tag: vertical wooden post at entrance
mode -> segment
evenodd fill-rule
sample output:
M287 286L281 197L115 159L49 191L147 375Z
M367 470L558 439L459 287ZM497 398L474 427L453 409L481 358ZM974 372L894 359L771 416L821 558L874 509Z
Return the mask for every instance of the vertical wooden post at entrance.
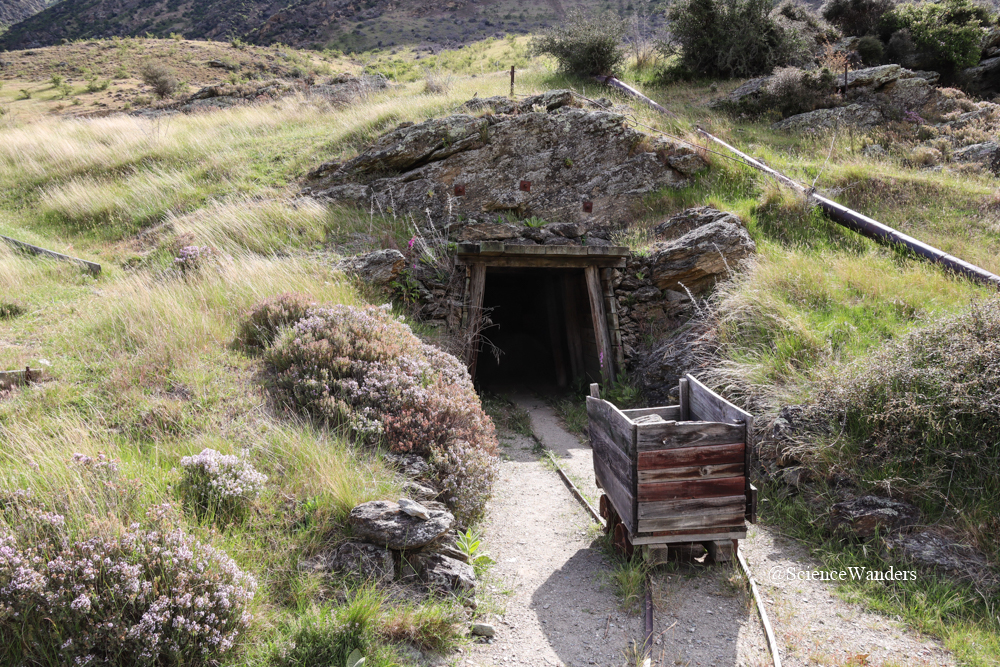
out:
M619 324L618 311L618 303L614 294L613 283L613 268L603 268L600 273L607 312L610 345L613 351L616 368L620 370L625 368L624 353Z
M475 382L476 372L476 367L480 342L480 335L483 325L483 303L484 299L486 267L483 262L472 263L470 275L470 290L467 350L467 365L471 378Z
M585 275L597 345L601 358L601 365L602 377L607 384L614 380L614 360L609 338L606 314L598 267L594 265L585 267Z

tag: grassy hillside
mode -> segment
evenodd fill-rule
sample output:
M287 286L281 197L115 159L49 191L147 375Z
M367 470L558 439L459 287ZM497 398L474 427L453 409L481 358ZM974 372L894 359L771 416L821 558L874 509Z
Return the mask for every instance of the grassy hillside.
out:
M307 636L320 643L340 641L333 628L347 615L364 612L378 664L413 662L394 642L415 638L423 648L447 647L457 640L449 623L461 614L451 602L399 607L300 573L293 564L341 530L345 511L357 501L396 494L398 481L376 457L348 446L341 438L275 412L256 382L257 362L230 347L244 311L261 298L294 289L331 303L360 303L364 297L329 268L339 242L387 235L404 244L411 232L399 222L362 211L331 209L296 198L300 178L319 163L351 156L388 127L447 114L470 97L507 94L509 64L524 68L516 86L518 95L571 86L593 97L610 94L593 83L558 76L548 60L530 59L519 41L496 40L415 63L411 53L381 54L345 66L382 71L399 84L340 109L294 96L266 104L162 120L119 115L82 121L46 115L42 91L19 101L9 91L42 84L57 71L17 53L19 73L4 82L0 140L0 233L104 263L105 271L96 281L67 266L0 251L0 292L12 305L0 320L0 367L46 367L49 381L0 398L0 429L8 446L0 459L0 493L27 488L73 515L71 530L85 530L111 512L112 524L128 519L95 493L72 462L73 453L118 458L124 479L135 479L140 510L174 500L179 458L209 448L247 455L271 480L246 523L221 533L184 513L176 518L187 530L228 553L260 580L248 646L229 657L231 664L282 664L281 647ZM763 413L817 398L831 381L888 344L942 316L960 314L992 293L915 259L867 241L832 224L761 176L721 156L708 154L712 168L688 188L653 195L627 235L641 251L655 222L689 206L707 204L735 212L745 221L760 250L756 261L716 297L722 350L715 370L729 395ZM705 82L645 89L679 117L667 119L632 104L638 121L701 144L691 130L698 123L784 171L897 228L994 272L1000 272L1000 228L994 175L923 169L900 158L871 159L861 150L870 138L853 133L801 136L775 133L762 123L738 122L705 109L705 102L737 84ZM1000 651L997 600L928 576L916 590L890 585L851 588L844 592L944 639L965 664L992 665ZM811 540L828 564L877 556L827 539L814 527L823 507L775 495L763 515ZM39 50L49 64L107 54L103 67L132 66L135 56L112 41ZM181 275L171 269L181 247L211 246L217 258L206 270ZM177 68L192 45L186 42L138 41ZM445 79L439 93L425 93L427 76ZM231 56L266 59L272 50L249 50ZM835 463L840 452L833 441L823 453ZM290 50L290 60L313 58ZM946 516L959 532L969 528Z

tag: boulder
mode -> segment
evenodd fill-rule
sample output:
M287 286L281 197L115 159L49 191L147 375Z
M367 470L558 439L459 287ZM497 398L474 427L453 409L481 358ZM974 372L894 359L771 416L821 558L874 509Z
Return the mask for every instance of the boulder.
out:
M427 520L412 516L404 512L397 503L389 501L370 501L357 506L349 513L348 522L355 537L370 543L398 550L421 548L431 542L451 528L454 523L454 517L450 512L439 510L429 510Z
M422 479L428 477L431 471L428 463L421 456L414 454L399 454L387 453L383 457L393 465L408 478L413 479Z
M975 95L982 96L993 93L1000 92L1000 54L981 61L976 66L963 70L961 76L964 84L963 88Z
M899 64L888 64L849 72L847 78L847 83L848 89L865 87L868 88L879 88L904 76L910 76L909 70L904 70Z
M431 487L412 481L407 481L403 483L403 489L412 497L420 501L432 500L438 496L438 492Z
M475 591L476 577L473 567L468 564L441 554L434 554L422 559L421 577L429 589L447 593L467 593Z
M946 576L971 580L992 587L996 585L995 578L991 576L988 559L971 546L963 545L935 532L925 531L910 534L892 536L886 540L886 546L892 556L899 562L910 564L935 571Z
M878 531L884 534L895 532L913 525L919 520L919 509L908 503L887 498L869 495L832 505L830 511L830 528L836 531L847 532L862 538L870 538Z
M346 258L337 263L336 267L349 274L355 275L372 284L380 286L385 286L394 281L406 264L405 257L396 249L383 249L352 257Z
M372 544L351 541L342 544L333 551L299 562L299 570L323 573L334 572L366 581L390 581L395 578L395 565L393 555L389 549Z
M991 166L1000 160L1000 146L997 142L991 141L982 143L970 145L956 150L951 155L953 161L960 162L978 162Z
M532 97L517 105L516 112L477 117L461 114L400 126L382 136L355 158L341 164L327 163L310 174L307 192L322 199L352 202L368 207L376 200L383 208L429 216L439 225L495 223L498 215L521 218L535 216L549 221L581 224L586 232L593 226L627 221L646 195L665 187L681 187L690 175L708 167L693 148L631 129L623 115L589 106L589 102L567 90L556 90ZM583 201L592 202L592 212L583 212ZM464 194L455 195L455 185L464 186Z
M672 240L680 237L697 228L713 222L722 221L731 222L735 224L743 224L733 214L705 206L688 209L654 226L654 233L659 240Z
M756 251L755 244L744 227L729 220L720 220L699 227L672 241L655 243L651 246L649 262L651 270L650 276L654 285L661 290L689 291L696 295L704 294L717 280L726 276L738 266L740 262Z
M771 129L791 131L806 131L827 130L846 125L867 128L876 127L884 121L881 111L877 107L870 105L852 104L847 106L823 109L819 109L809 112L792 116L773 124Z

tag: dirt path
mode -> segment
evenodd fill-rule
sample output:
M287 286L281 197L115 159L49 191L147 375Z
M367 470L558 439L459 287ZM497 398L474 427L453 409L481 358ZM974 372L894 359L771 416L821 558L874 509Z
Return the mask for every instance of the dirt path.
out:
M501 476L484 525L486 546L496 560L490 582L504 608L496 620L497 636L489 643L473 644L458 664L482 667L508 665L607 666L638 665L629 646L643 641L643 620L636 607L623 611L609 577L616 564L600 551L595 525L544 459L534 439L518 436L504 440ZM761 588L779 640L783 664L792 667L808 665L954 665L952 658L941 646L879 615L868 613L835 597L829 583L781 579L770 572L810 571L819 567L798 544L775 537L766 527L752 526L741 547ZM772 664L755 610L735 564L708 566L697 562L660 567L652 574L655 606L652 666L681 665L723 667L759 667ZM531 415L533 434L544 447L551 450L583 495L595 505L600 493L594 481L590 446L565 430L554 410L538 397L522 395L512 398Z

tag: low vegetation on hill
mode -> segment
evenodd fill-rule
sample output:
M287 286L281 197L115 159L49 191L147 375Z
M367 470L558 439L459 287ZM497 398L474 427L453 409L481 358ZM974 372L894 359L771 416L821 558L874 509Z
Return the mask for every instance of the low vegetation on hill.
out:
M415 337L433 334L401 310L377 308L386 297L333 269L337 252L405 247L420 225L391 211L329 207L300 195L303 176L324 162L349 160L388 129L452 113L467 100L509 93L509 65L517 65L517 95L571 87L592 98L614 95L547 55L532 55L526 39L507 38L435 54L381 51L356 60L288 49L168 39L100 40L6 54L0 98L0 233L103 263L101 277L0 247L0 367L45 369L44 382L0 393L0 531L2 607L48 618L28 641L15 642L9 615L0 619L7 660L54 664L89 655L142 663L154 639L177 664L311 665L363 651L371 664L415 664L412 650L445 651L460 641L460 624L503 603L485 595L474 613L452 597L395 601L385 589L302 570L298 564L347 538L347 514L362 501L401 497L405 479L384 454L425 454L451 508L467 527L481 516L494 470L495 436L460 363ZM720 390L761 416L762 432L790 405L800 416L787 456L808 472L796 488L780 473L768 473L763 516L810 541L828 564L884 562L874 549L830 534L823 518L844 490L895 495L918 504L925 517L998 562L996 523L996 305L992 291L836 226L803 201L722 154L702 151L709 166L685 187L651 194L615 237L642 254L665 216L705 203L739 216L757 245L757 255L700 307L699 329L711 343L702 371ZM805 13L778 16L736 1L720 15L730 30L748 11L775 36L761 60L718 61L695 58L696 42L665 45L650 61L612 57L621 74L676 114L664 117L631 100L615 98L633 120L701 147L697 124L864 213L994 272L1000 272L1000 231L995 174L942 158L929 165L912 153L933 131L925 119L904 117L879 127L800 132L771 127L767 113L742 116L707 105L743 83L691 78L704 73L747 76L787 64L787 23L820 21ZM967 664L987 665L1000 650L996 591L928 573L916 586L895 582L847 587L846 594L939 637ZM199 114L166 107L205 85L252 86L273 76L289 84L277 95ZM384 77L390 85L362 90L345 103L307 93L344 71ZM100 554L103 576L134 596L127 606L87 588L75 565ZM148 61L174 71L180 89L153 103L153 75L141 80ZM865 2L826 17L855 33L875 23ZM180 605L187 595L211 605L231 604L208 625ZM78 107L123 110L146 112L76 120L52 116ZM625 376L611 395L640 402ZM98 626L97 618L134 628L125 637ZM643 330L648 349L656 350L664 332ZM807 45L803 62L833 57ZM54 584L53 567L69 571L65 586ZM158 632L167 613L178 625Z

